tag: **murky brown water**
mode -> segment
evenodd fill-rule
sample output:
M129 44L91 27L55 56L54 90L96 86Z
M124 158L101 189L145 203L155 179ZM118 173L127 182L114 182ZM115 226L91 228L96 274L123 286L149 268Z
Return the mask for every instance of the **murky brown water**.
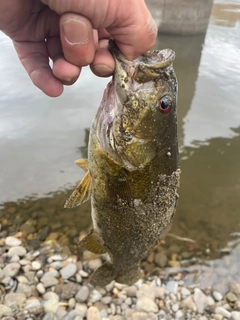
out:
M240 267L238 262L240 257L240 196L240 113L239 94L240 72L240 6L235 2L220 1L214 5L210 22L206 35L180 37L160 35L156 48L172 47L176 52L175 68L179 81L179 101L178 105L179 123L179 134L182 174L179 204L171 233L180 237L189 238L195 242L179 240L169 236L158 251L165 253L168 258L168 267L182 267L181 271L186 273L185 282L190 283L198 283L203 287L212 285L222 291L226 290L228 282L240 281ZM86 157L88 128L99 104L106 80L94 77L89 70L85 70L82 78L75 86L66 89L64 95L57 99L47 98L31 85L16 58L10 43L4 36L0 34L0 44L5 50L0 52L0 73L1 77L0 100L0 162L1 166L0 183L0 218L2 226L1 234L5 235L21 231L26 234L27 245L37 248L41 242L56 240L64 246L64 250L82 254L81 249L77 245L79 233L86 232L90 225L90 207L88 203L76 209L63 209L63 205L71 190L83 174L74 164L75 158ZM156 267L150 258L143 264L146 272ZM165 268L164 272L172 272L172 268Z

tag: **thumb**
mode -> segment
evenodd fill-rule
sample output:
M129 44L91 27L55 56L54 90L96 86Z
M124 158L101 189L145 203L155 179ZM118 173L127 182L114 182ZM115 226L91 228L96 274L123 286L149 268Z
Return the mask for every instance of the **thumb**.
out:
M66 13L61 16L60 21L60 35L62 47L65 59L69 62L75 65L80 66L84 66L89 65L93 61L95 52L95 46L94 41L93 30L91 22L86 18L78 14L70 13Z

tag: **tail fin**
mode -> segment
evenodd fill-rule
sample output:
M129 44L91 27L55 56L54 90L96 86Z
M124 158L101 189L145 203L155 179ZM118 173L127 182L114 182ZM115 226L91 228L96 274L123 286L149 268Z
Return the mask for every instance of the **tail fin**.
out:
M100 267L95 271L90 280L90 283L95 286L101 286L101 287L105 286L114 280L117 282L128 285L131 285L141 278L143 276L142 272L139 267L133 268L130 269L126 268L122 271L119 272L118 268L115 266L109 261L100 266Z

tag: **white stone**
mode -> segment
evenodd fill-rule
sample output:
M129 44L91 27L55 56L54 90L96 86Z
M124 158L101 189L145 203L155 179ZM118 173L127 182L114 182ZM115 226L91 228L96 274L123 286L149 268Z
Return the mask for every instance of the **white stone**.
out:
M144 296L140 298L137 300L136 306L136 309L140 311L150 312L154 312L154 313L158 312L158 307L156 303L151 299L146 296Z
M208 300L206 295L198 288L195 288L194 293L194 294L193 298L195 303L197 307L198 312L201 314L203 313L208 304Z
M222 294L217 291L213 291L213 296L216 301L218 301L222 300L223 297Z
M231 313L222 307L220 306L219 306L215 309L215 313L223 315L225 318L229 319L231 317Z
M22 243L23 242L19 239L12 236L8 236L7 238L6 236L5 243L6 245L12 247L16 246L20 246Z
M35 271L40 269L41 267L41 263L38 261L33 261L32 264L32 270L36 270Z
M231 314L231 320L240 320L240 312L238 311L232 311Z
M11 247L8 252L9 253L7 253L9 257L13 257L15 255L21 256L20 257L25 255L27 252L25 248L21 246L13 246L15 247Z

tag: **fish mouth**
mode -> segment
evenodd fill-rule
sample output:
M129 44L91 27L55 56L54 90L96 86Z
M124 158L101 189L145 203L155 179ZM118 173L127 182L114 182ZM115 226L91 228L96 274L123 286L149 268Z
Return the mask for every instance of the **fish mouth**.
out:
M115 60L116 64L116 70L118 73L124 71L138 83L143 83L156 80L160 78L163 71L165 72L168 67L172 66L173 62L175 58L175 53L173 50L169 49L149 51L132 61L128 60L120 51L117 46L114 40L110 40L109 43L110 52L111 52Z

